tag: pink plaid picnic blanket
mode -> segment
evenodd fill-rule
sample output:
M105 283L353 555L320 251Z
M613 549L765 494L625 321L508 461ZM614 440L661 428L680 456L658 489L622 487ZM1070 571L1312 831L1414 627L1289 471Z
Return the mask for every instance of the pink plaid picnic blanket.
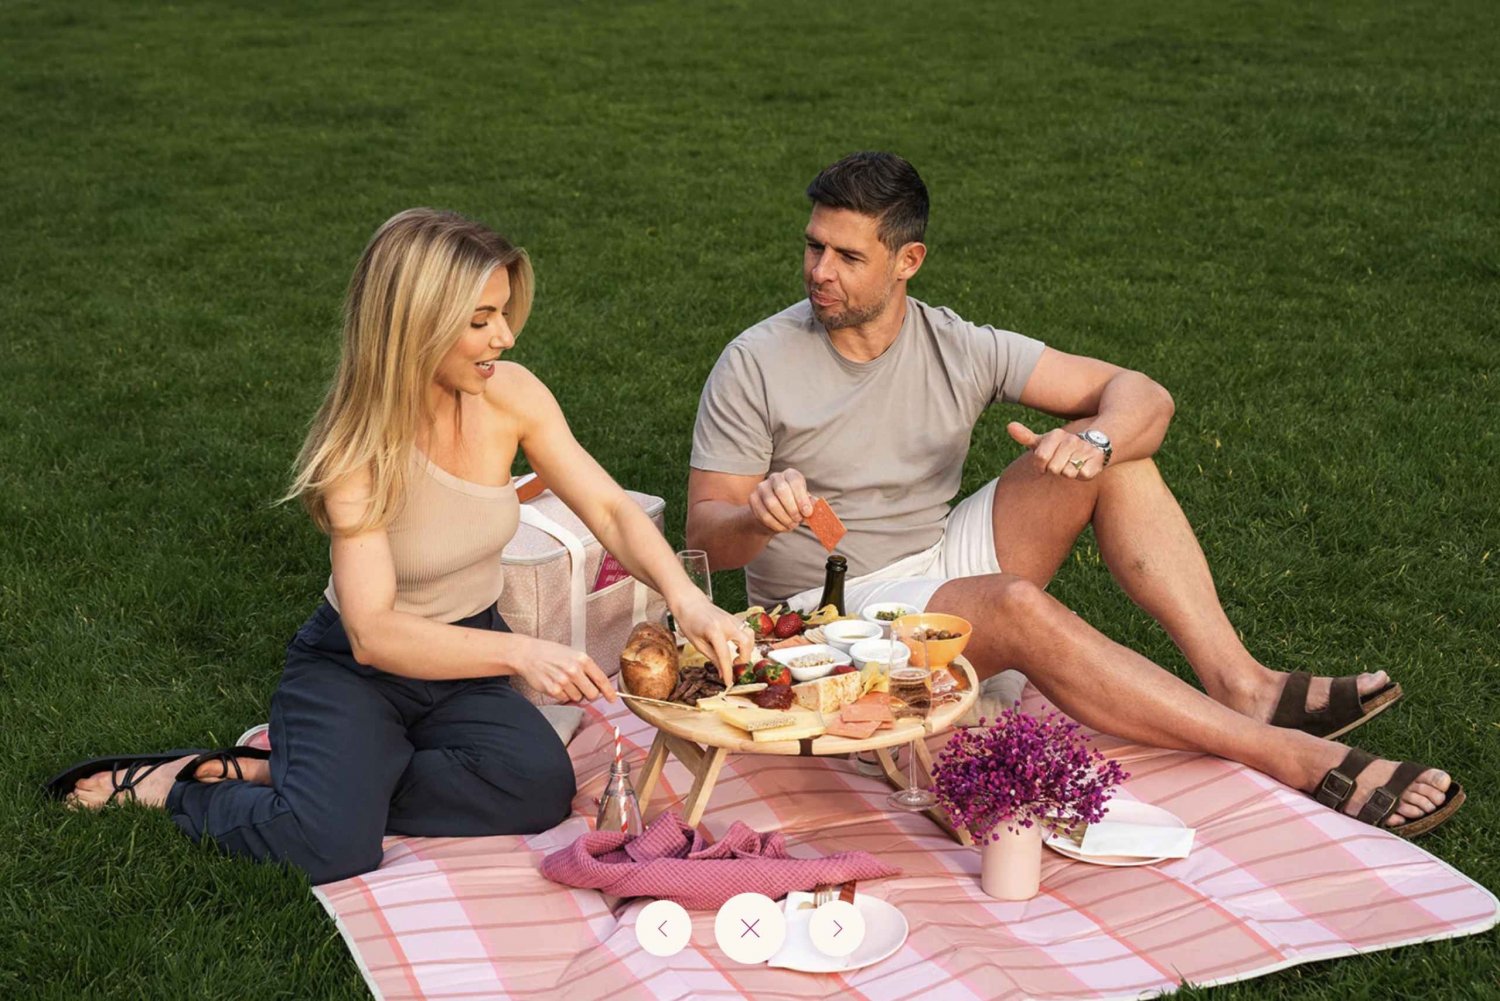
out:
M738 893L758 892L777 900L792 891L811 889L820 884L841 884L850 880L868 880L897 875L901 871L864 852L849 852L823 858L798 859L788 855L782 833L761 835L737 820L717 842L708 842L701 833L687 826L674 810L657 817L638 837L610 831L592 831L544 859L540 870L545 877L570 886L595 889L616 897L648 897L672 900L688 909L716 909Z
M733 963L715 944L712 912L694 912L689 946L672 958L654 958L638 945L634 927L646 899L623 900L551 882L540 873L542 859L587 833L614 754L610 721L619 725L638 763L656 732L622 706L601 705L569 747L580 783L574 816L553 830L530 837L388 839L383 867L365 876L314 888L344 936L374 995L384 1001L510 999L657 1001L715 998L959 1001L978 999L1135 997L1190 984L1223 984L1303 963L1486 931L1497 923L1497 901L1491 893L1416 845L1334 813L1257 772L1222 760L1099 738L1098 746L1133 774L1120 794L1165 807L1199 830L1191 857L1147 867L1099 868L1044 851L1041 894L1029 902L1000 902L978 888L979 851L958 845L921 814L898 813L887 807L884 781L859 775L846 760L738 755L727 760L702 826L721 839L735 823L783 833L789 854L803 857L863 849L903 871L859 890L898 906L910 924L909 938L895 955L858 971L818 975ZM691 786L691 774L672 759L647 814L675 805ZM1024 707L1035 713L1049 708L1030 690Z

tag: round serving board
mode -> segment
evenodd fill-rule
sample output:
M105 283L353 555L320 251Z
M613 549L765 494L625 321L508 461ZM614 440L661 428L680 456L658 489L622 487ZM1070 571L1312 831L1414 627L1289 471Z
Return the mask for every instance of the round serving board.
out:
M870 737L862 740L829 735L818 736L809 742L799 740L757 741L747 732L726 722L715 712L685 707L675 708L624 700L633 713L664 732L705 747L716 747L739 753L779 755L840 755L906 744L913 740L919 728L927 734L939 733L949 728L967 712L977 698L978 680L971 664L961 656L948 668L958 684L960 698L935 707L927 720L897 720L894 727L877 731ZM818 712L795 706L785 711L796 718L797 723L818 723L823 720Z

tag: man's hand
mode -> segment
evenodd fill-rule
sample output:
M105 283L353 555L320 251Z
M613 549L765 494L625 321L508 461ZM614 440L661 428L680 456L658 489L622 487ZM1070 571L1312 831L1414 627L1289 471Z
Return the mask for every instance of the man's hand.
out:
M813 511L813 503L802 474L794 469L789 468L772 474L757 484L748 499L750 511L762 526L774 533L788 532L796 528Z
M1084 440L1071 431L1059 427L1039 436L1021 423L1012 421L1007 426L1007 431L1013 439L1032 452L1039 468L1047 473L1071 479L1090 480L1099 475L1105 467L1105 456L1100 448Z

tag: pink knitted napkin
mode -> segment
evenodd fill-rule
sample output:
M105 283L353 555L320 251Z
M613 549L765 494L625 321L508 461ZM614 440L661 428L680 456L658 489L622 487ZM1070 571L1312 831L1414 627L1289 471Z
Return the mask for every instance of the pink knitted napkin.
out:
M775 900L794 890L810 890L817 885L876 879L899 874L900 870L865 852L848 852L808 860L788 856L782 833L760 834L737 820L717 843L710 844L673 811L663 813L637 838L618 832L589 832L543 860L541 871L550 880L574 887L595 889L617 897L642 896L672 900L689 909L715 909L740 892L759 892Z

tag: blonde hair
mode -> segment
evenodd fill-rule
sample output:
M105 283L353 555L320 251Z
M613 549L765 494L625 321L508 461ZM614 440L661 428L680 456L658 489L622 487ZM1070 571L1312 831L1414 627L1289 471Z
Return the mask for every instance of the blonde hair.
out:
M369 472L371 487L368 504L354 532L385 526L396 516L404 497L408 465L421 423L431 420L428 391L440 362L460 336L482 288L497 266L508 269L511 295L506 311L512 332L519 333L529 314L533 291L533 272L526 252L481 224L451 212L419 208L402 211L382 225L365 248L351 279L344 303L341 356L337 370L295 462L293 482L283 501L299 499L321 531L332 533L326 498L330 487L361 469Z

